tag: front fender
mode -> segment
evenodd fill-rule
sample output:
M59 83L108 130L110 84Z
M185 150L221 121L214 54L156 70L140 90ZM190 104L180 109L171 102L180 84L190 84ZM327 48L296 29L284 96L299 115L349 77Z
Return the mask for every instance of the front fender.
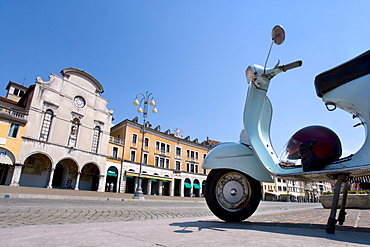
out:
M224 143L219 145L210 151L207 155L202 165L202 169L232 169L240 171L250 176L259 181L266 182L274 182L271 176L269 173L263 166L255 155L252 149L246 145L238 143Z

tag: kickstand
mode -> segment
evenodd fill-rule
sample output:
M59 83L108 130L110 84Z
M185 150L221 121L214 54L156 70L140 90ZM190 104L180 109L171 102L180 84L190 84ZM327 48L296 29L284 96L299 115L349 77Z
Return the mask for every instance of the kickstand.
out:
M334 194L332 203L330 216L328 220L326 228L326 232L330 234L334 234L335 232L335 225L337 222L336 218L335 220L339 200L341 187L342 183L344 180L346 176L346 174L339 174L337 178L337 182L336 182ZM341 210L341 214L338 219L342 224L344 222L345 214L345 200L344 203L342 201ZM346 180L346 184L345 189L348 193L348 183ZM346 192L345 197L348 196Z
M344 184L344 189L342 198L342 202L341 207L338 218L338 224L342 226L345 220L346 211L345 213L346 202L348 193L348 180L346 180Z

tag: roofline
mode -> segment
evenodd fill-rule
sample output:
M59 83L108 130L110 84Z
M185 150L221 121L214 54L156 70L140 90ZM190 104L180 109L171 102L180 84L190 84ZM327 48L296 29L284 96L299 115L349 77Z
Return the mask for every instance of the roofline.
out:
M11 81L10 80L6 87L6 90L10 90L9 89L12 84L15 85L20 88L24 89L25 91L29 88L25 86L15 82Z
M74 74L82 76L86 78L92 82L92 83L96 88L96 92L101 93L105 92L102 86L99 81L94 78L93 76L86 72L80 69L74 68L69 67L62 70L60 72L63 76L68 78L70 75Z
M194 145L201 146L205 148L208 148L213 145L211 144L202 144L205 142L196 142L183 138L177 137L172 134L167 134L167 133L156 130L154 128L150 128L146 127L145 129L148 131L160 134L161 135L171 139L180 141L189 145ZM118 123L111 127L111 133L113 129L114 128L118 128L116 127L122 126L126 124L135 125L139 128L142 128L142 124L140 124L131 120L127 119L124 120Z

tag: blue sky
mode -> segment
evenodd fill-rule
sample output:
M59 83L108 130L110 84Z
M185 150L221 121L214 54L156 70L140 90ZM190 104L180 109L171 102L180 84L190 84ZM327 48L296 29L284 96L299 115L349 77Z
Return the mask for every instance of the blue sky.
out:
M242 127L242 116L247 87L245 72L247 66L255 63L263 65L271 42L271 29L277 24L282 25L287 33L285 43L273 48L268 65L273 67L279 58L283 64L302 58L304 64L301 68L279 75L270 87L269 96L274 106L274 114L271 137L277 153L294 132L307 125L318 124L332 128L340 137L346 154L355 152L362 145L364 132L362 127L352 128L357 122L348 114L339 110L329 113L315 93L313 82L316 75L350 59L368 50L370 42L370 1L232 1L155 0L151 1L111 0L100 1L92 0L55 1L0 0L0 82L3 87L3 97L8 80L28 86L34 84L36 77L41 76L46 82L51 73L59 74L63 68L72 67L84 70L99 80L106 91L101 95L109 100L108 108L114 111L115 123L137 116L136 107L132 103L137 93L148 91L154 93L158 110L157 114L149 113L148 120L155 126L160 125L162 130L179 128L193 139L198 138L200 142L207 138L222 141L237 141Z

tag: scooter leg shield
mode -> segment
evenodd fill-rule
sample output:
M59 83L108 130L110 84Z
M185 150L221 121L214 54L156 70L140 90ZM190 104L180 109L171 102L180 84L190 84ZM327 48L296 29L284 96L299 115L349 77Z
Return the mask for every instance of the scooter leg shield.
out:
M260 162L256 156L251 148L246 145L238 143L224 143L219 145L213 149L209 152L204 161L202 167L204 169L231 169L243 172L244 173L259 181L264 182L274 182L270 174L264 167Z

